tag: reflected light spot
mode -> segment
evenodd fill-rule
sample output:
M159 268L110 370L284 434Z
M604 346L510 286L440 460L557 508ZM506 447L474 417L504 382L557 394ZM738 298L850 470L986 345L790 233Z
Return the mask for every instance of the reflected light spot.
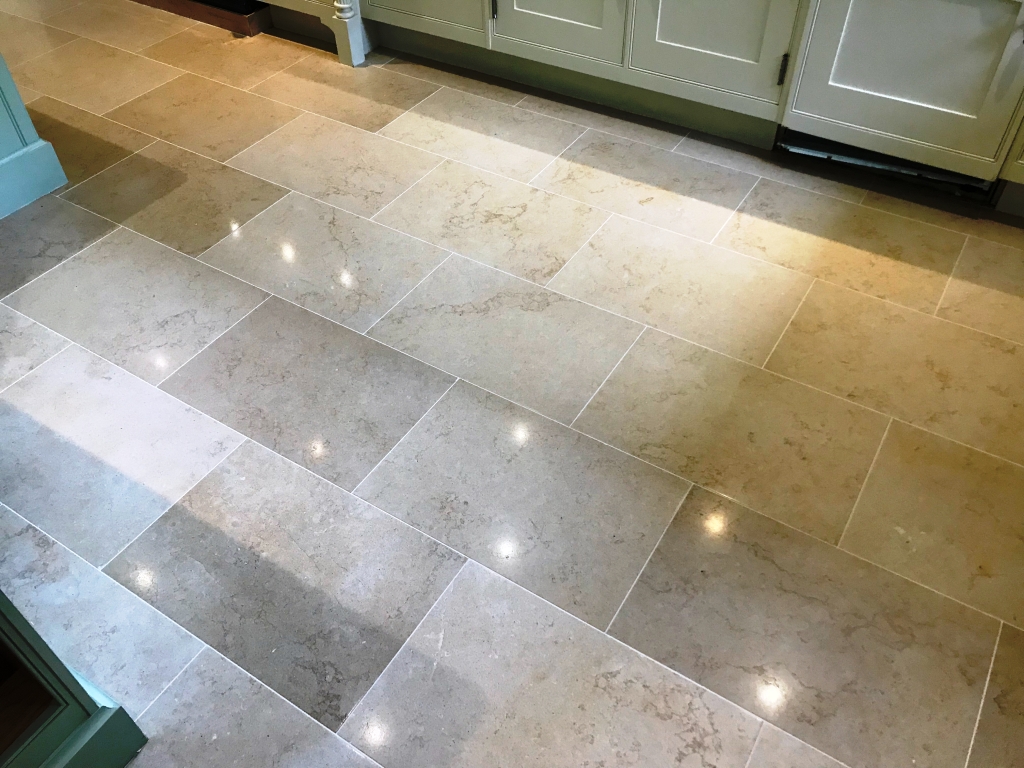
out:
M367 742L374 747L379 747L386 743L388 736L388 730L385 725L377 721L372 721L365 726L364 735Z
M140 569L135 577L136 582L139 587L143 589L147 589L151 587L154 581L153 574L149 569Z
M339 274L339 281L344 287L349 288L353 287L355 283L355 280L351 273L346 270L342 270Z
M785 700L785 693L780 685L773 683L760 683L757 689L757 697L761 704L773 713L778 711L781 707Z
M239 230L240 226L237 221L230 221L230 227L233 237L237 238L240 234Z
M518 424L513 429L513 436L515 440L520 446L525 445L529 438L530 434L527 425L523 424Z
M167 359L162 355L158 354L155 355L153 360L154 364L158 369L163 370L167 368L169 364Z
M518 549L515 541L511 539L504 539L497 542L494 549L499 558L510 559L516 557Z
M288 263L294 262L295 256L295 250L293 246L287 242L281 245L281 252L283 260Z
M310 443L309 448L310 454L315 458L320 458L324 456L326 452L325 444L320 440L315 440Z
M705 517L704 524L705 531L712 536L719 536L724 532L727 526L725 516L719 512Z

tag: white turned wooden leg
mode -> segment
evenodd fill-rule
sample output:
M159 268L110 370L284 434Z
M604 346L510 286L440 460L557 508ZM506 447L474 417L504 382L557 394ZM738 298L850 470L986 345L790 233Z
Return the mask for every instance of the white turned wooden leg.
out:
M358 5L358 0L334 0L334 15L327 22L336 35L339 60L343 63L353 66L357 66L365 62L365 56L370 48L370 42L363 24Z

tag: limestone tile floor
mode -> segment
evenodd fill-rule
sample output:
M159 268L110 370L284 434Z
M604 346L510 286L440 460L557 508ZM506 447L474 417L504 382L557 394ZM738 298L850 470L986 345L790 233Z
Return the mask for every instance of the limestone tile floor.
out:
M0 585L65 660L119 700L151 736L136 765L277 768L578 768L1021 768L1024 752L1024 230L903 200L892 189L702 135L382 51L353 71L318 49L268 35L244 38L124 0L0 0L0 45L41 135L54 144L70 183L0 223Z

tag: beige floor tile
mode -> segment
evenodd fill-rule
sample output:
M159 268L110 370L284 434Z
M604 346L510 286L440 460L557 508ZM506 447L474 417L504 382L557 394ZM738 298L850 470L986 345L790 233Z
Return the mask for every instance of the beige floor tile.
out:
M765 367L950 438L1019 463L1024 463L1024 388L1024 347L819 281L815 284Z
M995 657L985 701L981 712L971 756L967 768L1014 768L1024 764L1024 693L1024 631L1004 625Z
M339 63L337 55L316 51L308 57L255 87L252 92L373 132L378 130L437 90L438 86L373 67L350 67Z
M385 63L382 67L386 70L480 96L511 105L518 103L524 97L522 92L486 81L479 74L468 72L463 74L447 69L441 69L441 65L423 60L398 56Z
M90 39L126 50L135 52L197 24L194 20L126 0L90 0L46 18L47 24Z
M285 195L287 190L208 159L158 141L64 194L66 199L188 255L198 255Z
M29 114L37 131L42 139L51 142L71 186L80 183L152 143L153 138L132 129L43 95L29 106Z
M9 14L36 21L41 21L48 17L79 4L82 0L0 0L0 11Z
M755 176L595 131L590 131L538 177L536 186L637 219L709 242L756 183Z
M565 424L570 423L640 333L640 325L454 255L369 331L371 337Z
M529 181L584 132L580 127L459 91L446 88L439 91L383 129L382 135L524 182Z
M316 115L304 114L265 140L234 158L231 165L360 215L372 216L410 187L441 162L441 158Z
M813 280L809 277L638 222L613 216L549 284L550 288L754 364L762 365L786 326Z
M891 426L842 541L843 548L938 591L1019 626L1024 626L1024 469L896 421Z
M64 45L76 39L75 35L52 27L16 16L0 12L0 52L8 67L12 69L27 61Z
M21 85L22 84L16 82L16 86L23 103L27 106L27 105L43 96L43 94L39 92Z
M769 180L762 180L715 240L716 244L929 313L934 310L965 241L961 235Z
M680 128L675 131L656 128L641 122L642 118L628 119L628 116L618 117L598 111L599 107L588 108L533 95L528 95L517 105L521 108L625 138L643 142L665 149L670 150L676 146L686 129Z
M302 113L298 110L192 74L186 73L172 81L108 113L109 118L177 145L217 160L225 161Z
M937 316L1024 344L1024 251L1008 246L969 237L941 302Z
M265 34L249 37L240 37L226 30L204 25L197 25L143 50L143 55L209 78L241 88L249 88L304 58L314 50L295 43Z
M96 114L102 114L181 74L180 70L91 40L78 39L60 48L36 58L16 70L18 81L28 87Z
M709 135L691 132L679 144L675 151L693 157L716 163L787 184L859 204L865 194L865 190L791 167L799 161L780 152L768 152Z
M845 768L841 764L792 736L769 724L764 724L754 750L746 768Z
M461 164L448 160L375 218L382 223L540 284L547 282L604 222L608 214L585 205Z
M825 394L656 331L646 330L574 424L579 430L727 496L760 512L832 543L837 542L851 512L887 423L884 417Z
M999 626L997 621L697 487L691 491L610 628L610 634L854 768L962 768L965 763ZM784 768L803 766L796 761L783 763Z

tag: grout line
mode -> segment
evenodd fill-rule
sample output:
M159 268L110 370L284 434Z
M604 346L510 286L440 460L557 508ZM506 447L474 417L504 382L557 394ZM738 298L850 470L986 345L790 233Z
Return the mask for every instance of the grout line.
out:
M229 164L240 155L254 148L264 141L298 120L304 115L309 113L300 109L300 113L275 129L246 147L240 150L230 157L222 161L214 161L236 170L243 170ZM284 186L279 184L277 186Z
M592 129L585 128L582 132L560 152L555 156L539 171L525 183L529 186L533 187L533 182L543 175L547 170L584 136ZM578 200L575 202L584 202ZM538 186L534 188L540 189Z
M446 163L451 161L442 157L439 162L425 174L418 179L372 215L366 219L375 223L379 223L376 218L407 193L417 186L431 175ZM398 233L402 231L389 227ZM433 243L429 243L436 247L440 247ZM408 234L403 232L402 234Z
M5 296L0 301L2 303L10 309L17 311L6 303L9 298L59 267L77 257L85 251L109 237L113 235L122 228L119 224L103 217L96 215L100 218L114 225L114 229L98 238L40 274L30 280ZM87 210L70 201L58 197L61 201L83 210ZM34 319L24 313L18 312L30 319Z
M31 374L40 369L67 349L73 346L73 342L62 336L66 344L62 348L52 355L47 358L37 365L31 368L25 373L4 387L0 388L0 395L12 388ZM29 317L12 308L8 307L12 311L24 317ZM51 329L45 329L53 332ZM31 318L27 318L34 322Z
M182 668L163 688L145 708L137 716L133 718L134 722L138 723L146 713L156 702L179 678L203 652L208 646L200 641L202 645L196 653ZM161 616L165 615L161 611Z
M437 86L437 88L425 97L404 111L372 133L375 135L384 135L380 133L401 118L410 113L416 108L432 97L444 91L447 87L430 81L420 80L431 85ZM395 75L400 73L391 73ZM400 76L406 77L404 74Z
M687 137L691 131L684 131L679 140L673 147L670 151L674 153L681 154L685 154L677 152L677 151Z
M998 631L988 671L982 693L981 702L979 706L977 715L969 747L965 761L965 768L969 768L972 754L981 718L987 698L987 694L1001 638L1003 624L1001 621Z
M159 141L159 139L143 132L138 132L143 136L150 138L152 140L144 146L132 152L127 156L107 167L102 169L62 191L56 196L63 200L67 200L62 196L68 193L98 176L107 170L124 161L128 160ZM126 126L131 130L137 130ZM111 121L118 125L122 124Z
M749 768L766 725L766 721L762 721L747 759L744 765L744 768Z
M760 368L764 370L768 370L766 366L792 324L803 305L812 288L817 280L817 278L812 278L811 281L801 299L797 304L796 308L763 362Z
M578 254L583 250L614 216L614 214L610 214L604 220L574 253L559 268L554 275L543 284L542 288L547 288Z
M881 451L893 422L893 418L891 416L887 423L880 441L858 493L853 506L848 517L841 534L835 546L842 550L842 541L847 533L859 503L880 455Z
M712 238L707 242L715 246L715 241L719 235L723 232L728 225L737 215L743 204L762 180L762 176L756 176L755 180L751 187L732 211Z
M10 67L13 80L13 71L18 70L36 60L53 53L81 39L87 39L80 35L76 35L74 38L49 50L31 57L22 61L15 65ZM43 21L32 19L27 19L16 14L7 14L17 18L36 23L67 34L72 34L51 25ZM28 86L24 86L41 93L38 89ZM5 11L0 11L1 14Z
M315 54L311 51L304 56L280 70L272 73L263 79L244 89L237 86L231 86L252 94L252 95L261 96L261 94L254 94L252 90L271 79L304 62ZM227 85L226 83L221 83Z
M579 412L567 426L571 428L580 417L609 379L621 363L626 357L650 326L644 325L637 336L614 365L598 387L592 394Z
M425 281L436 271L451 259L453 253L449 252L441 261L422 278L390 308L376 320L361 334L410 357L414 357L403 351L386 344L378 339L369 336L369 331L379 323L395 309ZM427 363L426 364L443 371L449 375L455 375L433 364Z
M930 314L938 318L938 313L942 307L943 301L948 290L952 283L957 268L970 240L970 236L968 234L955 260L938 301L935 310Z

